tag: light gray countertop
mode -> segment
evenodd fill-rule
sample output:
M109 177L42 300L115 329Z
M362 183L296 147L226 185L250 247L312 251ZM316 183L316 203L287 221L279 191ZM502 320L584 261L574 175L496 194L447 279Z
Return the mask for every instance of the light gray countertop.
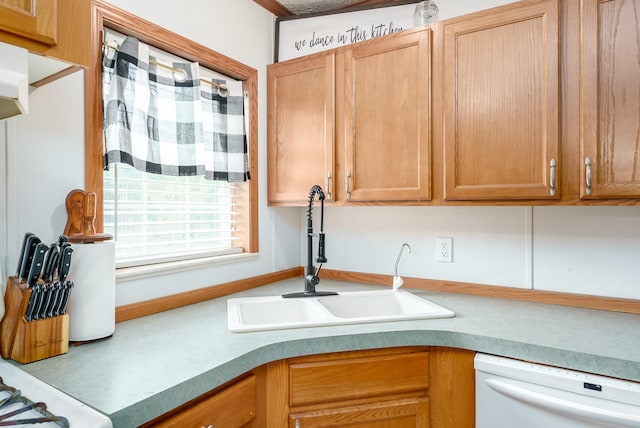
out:
M72 346L67 354L21 366L24 370L108 415L116 428L137 426L265 363L289 357L339 351L420 345L457 347L632 380L640 381L640 316L636 315L482 297L417 290L407 290L454 311L457 315L452 318L238 333L228 332L226 302L229 297L278 295L303 289L302 278L294 278L232 295L117 324L114 336L109 339L79 346ZM322 280L318 290L351 291L381 288L379 286Z

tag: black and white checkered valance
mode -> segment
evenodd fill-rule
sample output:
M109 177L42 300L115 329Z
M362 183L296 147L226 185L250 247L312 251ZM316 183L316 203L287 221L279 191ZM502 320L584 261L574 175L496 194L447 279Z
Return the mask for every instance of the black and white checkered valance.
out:
M165 175L183 176L202 175L208 179L228 181L245 181L250 178L248 161L244 114L244 96L223 95L209 83L200 81L199 63L174 62L168 67L162 65L150 55L149 46L132 37L127 37L117 49L105 48L103 52L103 92L105 155L105 166L119 161L142 171Z

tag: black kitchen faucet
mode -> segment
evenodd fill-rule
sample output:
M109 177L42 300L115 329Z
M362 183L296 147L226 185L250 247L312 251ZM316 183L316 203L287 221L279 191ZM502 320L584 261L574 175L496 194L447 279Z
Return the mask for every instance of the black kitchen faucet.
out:
M282 296L286 298L336 295L339 293L328 291L316 291L316 285L320 282L319 273L322 267L322 264L327 262L325 255L325 235L323 229L324 207L325 194L319 185L313 185L310 190L307 212L307 264L305 268L305 287L303 292L289 293ZM321 203L320 218L320 225L318 249L318 254L316 261L320 264L317 271L313 263L313 233L312 210L313 203L316 193Z

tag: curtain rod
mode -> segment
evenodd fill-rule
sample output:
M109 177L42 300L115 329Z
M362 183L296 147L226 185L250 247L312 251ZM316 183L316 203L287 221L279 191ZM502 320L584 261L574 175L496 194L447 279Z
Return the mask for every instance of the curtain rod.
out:
M173 67L159 62L154 60L149 60L149 62L160 67L170 71L176 75L180 75L184 81L187 77L185 71L181 69L177 69ZM228 87L223 84L219 84L207 79L201 78L199 79L201 82L209 84L217 88L220 96L226 97L229 93ZM119 47L110 44L105 42L103 45L105 47L110 48L116 51L119 51Z

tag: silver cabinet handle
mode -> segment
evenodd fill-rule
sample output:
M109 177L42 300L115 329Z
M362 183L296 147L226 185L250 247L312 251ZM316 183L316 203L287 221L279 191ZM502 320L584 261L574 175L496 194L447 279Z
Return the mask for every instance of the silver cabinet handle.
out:
M591 161L590 157L586 157L585 160L585 177L586 193L587 195L591 195L592 191L592 182L591 165Z
M297 419L295 421L295 428L300 428L301 426L300 421L301 420Z
M350 200L351 196L351 193L349 189L349 183L351 175L351 172L347 170L345 183L346 199L349 200Z
M332 200L330 183L331 182L332 174L330 170L327 174L326 180L325 183L325 188L327 196L327 199Z
M550 195L555 197L556 193L556 163L555 159L551 159L550 164L550 173L549 171L550 177Z

